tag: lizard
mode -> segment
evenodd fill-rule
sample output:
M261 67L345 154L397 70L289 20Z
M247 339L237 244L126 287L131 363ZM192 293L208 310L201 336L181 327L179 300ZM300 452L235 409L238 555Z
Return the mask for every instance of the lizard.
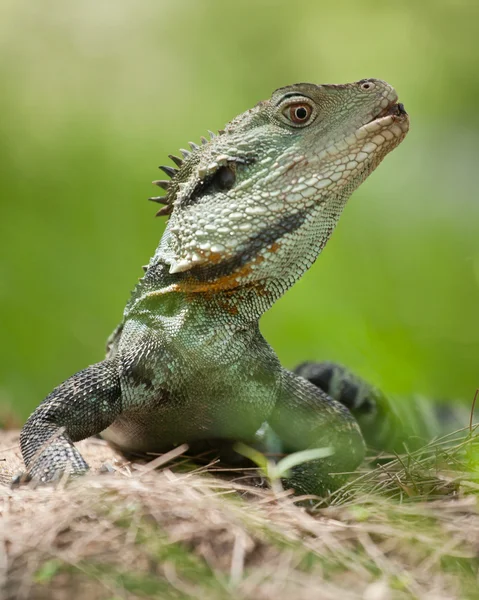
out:
M330 455L294 466L283 481L297 493L321 494L340 485L346 472L354 471L364 458L369 428L360 425L373 412L378 397L375 389L331 363L305 364L295 373L282 367L277 356L259 331L259 318L311 267L330 237L350 195L406 136L410 119L394 88L382 80L370 78L347 84L298 83L277 89L269 98L231 120L224 129L181 151L183 157L169 155L176 167L160 166L169 178L154 182L167 193L151 199L163 205L157 214L169 216L163 236L124 310L123 320L108 340L106 359L81 370L54 389L29 417L20 433L20 447L27 470L26 477L46 483L66 474L83 475L89 467L73 443L97 434L125 452L163 452L185 442L192 448L212 447L227 448L237 441L260 446L274 441L284 453L328 447Z

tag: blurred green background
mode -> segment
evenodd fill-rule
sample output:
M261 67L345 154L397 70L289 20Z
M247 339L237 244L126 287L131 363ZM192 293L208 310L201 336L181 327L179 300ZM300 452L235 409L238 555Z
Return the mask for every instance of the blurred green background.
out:
M105 340L120 318L125 302L161 236L165 221L153 219L155 208L145 199L156 192L149 182L161 176L155 168L190 140L196 141L209 129L216 130L280 86L300 81L343 83L369 77L384 78L395 86L411 117L411 130L406 140L353 196L329 245L313 268L262 320L262 330L288 367L304 359L334 359L344 363L393 394L471 400L479 383L479 211L477 174L479 169L478 44L479 3L463 1L304 1L300 2L121 0L111 1L3 0L0 7L0 165L1 187L0 244L0 406L12 408L23 419L52 388L74 372L103 358Z

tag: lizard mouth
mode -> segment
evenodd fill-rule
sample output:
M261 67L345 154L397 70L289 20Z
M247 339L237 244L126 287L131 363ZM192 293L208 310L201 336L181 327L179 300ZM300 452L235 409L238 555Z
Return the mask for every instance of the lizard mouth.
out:
M382 119L382 118L390 116L395 117L403 117L408 115L403 104L401 103L393 102L385 108L380 111L370 122Z
M390 129L396 137L397 136L404 137L409 127L409 116L403 104L397 101L397 97L386 106L387 107L380 109L376 115L359 128L361 138L365 137L368 133L372 135L377 132L383 129ZM400 133L400 129L402 132L402 136Z
M390 134L392 133L398 144L406 134L409 128L409 116L403 104L397 101L397 96L386 107L382 108L369 120L360 127L355 134L358 140L366 138L373 137L378 133L389 131L387 135L387 140L391 140Z

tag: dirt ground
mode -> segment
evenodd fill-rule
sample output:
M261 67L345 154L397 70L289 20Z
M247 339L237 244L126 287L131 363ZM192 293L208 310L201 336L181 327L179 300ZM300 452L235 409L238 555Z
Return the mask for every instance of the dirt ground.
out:
M209 466L187 469L180 458L162 456L147 464L129 462L101 440L88 440L77 445L93 469L84 478L36 488L26 485L13 490L7 483L9 472L21 470L17 432L0 432L0 455L4 481L0 486L0 596L2 600L33 599L93 599L176 598L276 600L348 599L387 600L395 598L448 599L471 597L478 585L479 523L477 496L445 485L443 496L425 501L397 501L382 495L366 495L315 511L298 505L288 491L280 492L249 485L243 470L224 479Z

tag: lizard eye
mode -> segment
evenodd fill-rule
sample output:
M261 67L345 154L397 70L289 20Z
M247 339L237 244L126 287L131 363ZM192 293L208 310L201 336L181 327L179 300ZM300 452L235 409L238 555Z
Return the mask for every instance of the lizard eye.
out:
M297 103L291 104L284 109L283 114L287 118L296 125L305 125L310 121L313 111L312 107L307 103L301 102Z

